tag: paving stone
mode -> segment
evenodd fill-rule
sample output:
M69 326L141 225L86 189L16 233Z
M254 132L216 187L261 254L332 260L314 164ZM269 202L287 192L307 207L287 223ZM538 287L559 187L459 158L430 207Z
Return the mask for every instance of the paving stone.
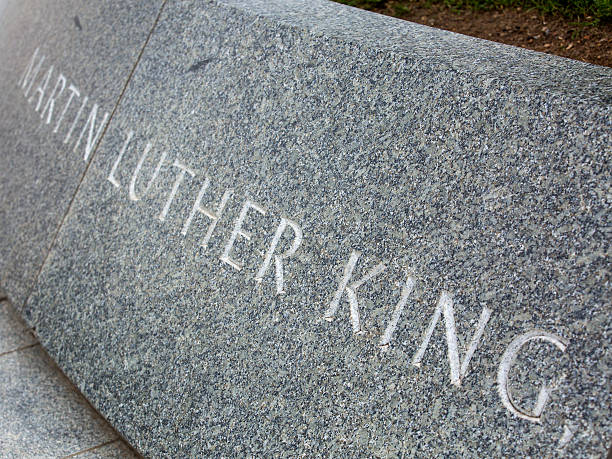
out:
M36 343L37 341L30 329L21 319L7 301L0 301L0 354L12 351L25 346Z
M40 347L40 346L5 355L0 357L0 447L2 457L12 458L41 457L61 457L89 448L116 438L116 434L73 388Z
M129 447L121 440L118 440L112 443L78 455L74 457L80 459L136 459L137 457Z
M145 456L522 457L584 457L604 455L612 436L609 279L611 70L465 37L322 1L191 1L169 1L72 205L25 312L53 357L118 431Z
M0 135L2 142L0 169L0 283L17 308L21 308L92 155L93 148L105 126L158 14L162 1L123 1L89 2L78 0L42 1L4 0L0 7Z

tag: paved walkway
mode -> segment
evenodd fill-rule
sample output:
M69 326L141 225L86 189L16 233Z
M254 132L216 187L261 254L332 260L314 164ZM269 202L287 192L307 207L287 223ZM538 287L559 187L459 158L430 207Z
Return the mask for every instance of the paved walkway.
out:
M8 301L0 301L0 458L58 458L75 457L79 459L106 458L133 458L137 457L110 426L93 409L47 355L31 331L21 320Z

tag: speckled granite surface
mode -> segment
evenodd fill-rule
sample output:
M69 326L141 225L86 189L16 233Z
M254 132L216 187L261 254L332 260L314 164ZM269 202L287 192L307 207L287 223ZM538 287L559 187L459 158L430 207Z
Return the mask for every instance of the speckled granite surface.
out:
M463 37L315 0L307 2L215 2L169 1L78 193L25 311L49 351L96 407L144 456L523 457L603 457L612 437L611 395L609 230L610 226L610 70Z
M94 143L115 105L150 31L161 5L161 0L146 2L88 2L80 0L40 1L3 0L0 5L0 193L0 283L17 308L23 305L87 165L92 157L90 144ZM94 128L91 135L87 123L96 104Z

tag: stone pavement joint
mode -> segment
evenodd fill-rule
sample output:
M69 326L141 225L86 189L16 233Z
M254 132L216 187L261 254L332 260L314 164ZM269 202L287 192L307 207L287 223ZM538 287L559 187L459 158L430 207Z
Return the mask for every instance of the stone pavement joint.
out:
M40 346L40 343L36 342L38 343L35 343L17 348L12 350L0 353L0 357L2 357L13 353L18 352L31 348L31 347Z
M114 439L96 446L88 448L78 452L62 457L61 459L66 459L78 456L95 450L114 443L120 440Z
M1 456L6 458L45 457L138 457L85 399L46 353L29 329L20 319L10 303L6 301L0 304L0 349L8 349L0 354L0 413L0 446Z

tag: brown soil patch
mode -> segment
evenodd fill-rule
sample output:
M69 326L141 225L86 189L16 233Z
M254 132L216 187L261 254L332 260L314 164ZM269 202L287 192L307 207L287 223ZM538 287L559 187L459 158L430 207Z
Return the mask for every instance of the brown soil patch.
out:
M441 4L428 5L424 2L411 2L408 12L398 3L390 1L379 12L422 24L507 44L605 66L612 67L612 24L605 24L597 26L585 26L561 17L544 16L533 10L522 10L518 8L507 8L491 11L467 11L455 12ZM405 1L401 5L406 5Z

